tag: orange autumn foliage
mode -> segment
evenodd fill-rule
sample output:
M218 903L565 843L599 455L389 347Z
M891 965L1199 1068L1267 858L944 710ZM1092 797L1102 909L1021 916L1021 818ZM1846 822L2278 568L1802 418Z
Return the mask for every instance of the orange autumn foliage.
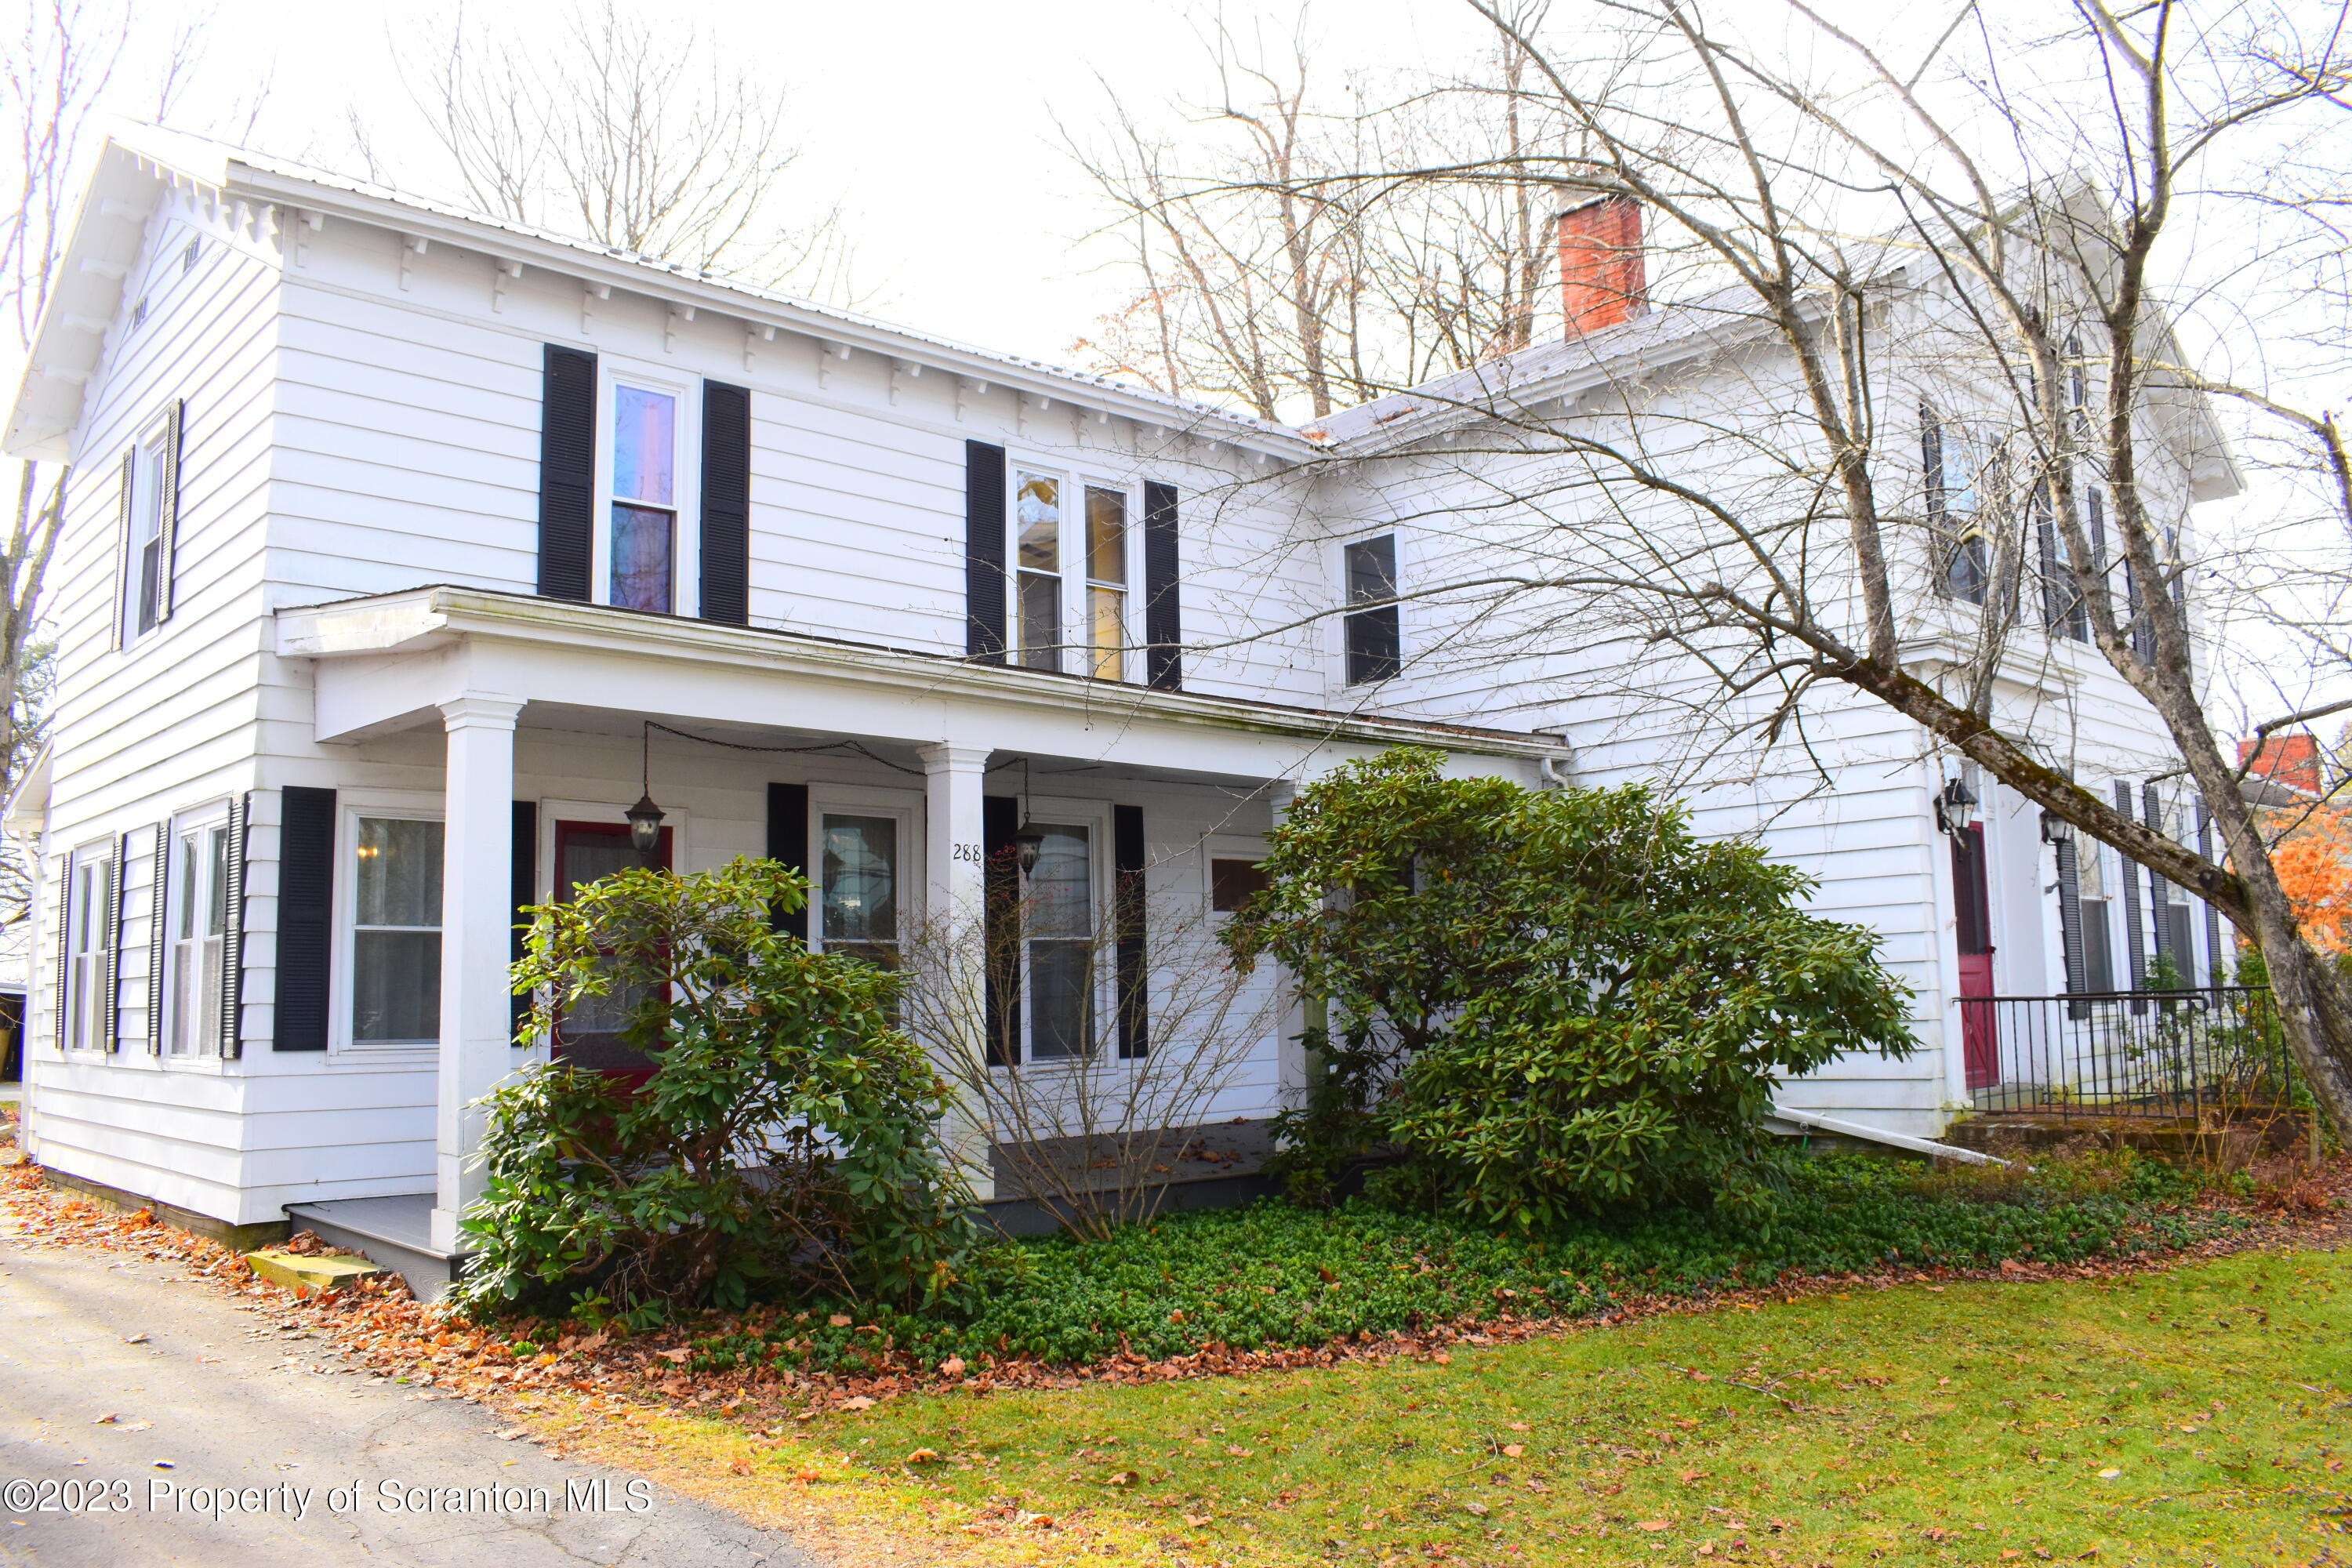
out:
M2319 806L2281 814L2273 829L2285 829L2271 858L2305 936L2322 953L2339 954L2352 951L2352 807Z

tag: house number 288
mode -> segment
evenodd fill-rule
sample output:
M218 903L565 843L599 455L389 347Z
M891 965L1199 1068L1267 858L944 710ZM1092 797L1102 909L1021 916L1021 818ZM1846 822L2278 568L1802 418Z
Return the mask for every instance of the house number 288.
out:
M961 862L983 863L985 858L982 845L976 843L966 843L960 842L952 845L952 859Z

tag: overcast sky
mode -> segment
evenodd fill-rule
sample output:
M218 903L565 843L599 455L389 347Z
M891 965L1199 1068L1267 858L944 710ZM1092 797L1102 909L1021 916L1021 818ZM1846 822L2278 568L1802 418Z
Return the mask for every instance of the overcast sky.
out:
M898 0L892 5L711 5L701 0L621 1L630 10L691 21L728 58L772 68L792 97L807 194L845 202L869 311L987 347L1059 361L1092 322L1121 302L1118 286L1074 243L1100 218L1057 144L1056 120L1076 129L1098 123L1113 89L1139 105L1208 89L1205 56L1187 6L1148 0L1023 0L999 6L958 0ZM438 33L452 7L414 1L334 5L268 0L217 0L205 36L205 74L176 120L188 130L235 113L232 100L266 75L269 90L252 140L273 152L349 166L345 117L355 109L398 151L422 135L394 66L394 40ZM1455 58L1476 41L1475 17L1460 0L1344 0L1316 32L1331 69L1391 67L1426 58ZM562 0L495 0L497 26L522 38L562 26ZM1286 34L1297 12L1282 1L1232 6L1238 24ZM182 8L138 0L158 17Z
M856 279L868 313L989 348L1074 363L1073 342L1127 300L1105 246L1083 242L1104 211L1061 148L1062 126L1084 135L1105 121L1112 97L1150 121L1172 100L1204 100L1214 85L1201 33L1214 0L1021 0L1004 6L954 0L898 0L895 5L714 4L708 0L614 0L625 12L697 28L722 60L772 72L790 98L803 190L813 208L839 200L856 248ZM202 56L172 122L334 168L360 172L347 124L358 113L389 164L435 165L426 132L394 65L396 54L444 35L455 7L439 0L328 5L284 0L90 0L96 10L127 3L142 48L203 16ZM1465 0L1321 0L1305 25L1324 77L1455 65L1484 46L1488 36ZM1949 0L1831 0L1832 9L1882 36L1940 35L1955 8ZM520 41L560 34L572 0L479 0L470 16ZM2195 349L2208 362L2245 374L2249 349L2278 331L2225 310ZM1277 43L1298 26L1299 0L1225 0L1226 24ZM2283 667L2259 636L2236 679L2258 718L2278 710L2290 690L2260 690ZM2230 513L2262 513L2277 499L2260 486L2248 501L2200 513L2205 530L2231 532ZM122 72L126 87L147 77L154 62L133 56ZM2183 256L2204 260L2216 236L2199 235ZM150 106L129 90L114 107L142 115ZM2232 291L2217 278L2206 300L2228 305ZM247 137L245 112L257 93L261 103Z

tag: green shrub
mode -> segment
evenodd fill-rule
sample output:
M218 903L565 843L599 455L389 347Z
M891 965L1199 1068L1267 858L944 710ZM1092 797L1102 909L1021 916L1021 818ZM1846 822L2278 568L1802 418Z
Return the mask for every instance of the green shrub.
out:
M1444 779L1435 752L1400 750L1340 770L1307 789L1270 841L1268 884L1225 931L1236 960L1279 959L1331 1010L1330 1074L1277 1131L1297 1147L1286 1168L1310 1176L1383 1139L1406 1157L1383 1188L1493 1223L1538 1228L1595 1205L1684 1200L1702 1194L1765 1219L1777 1181L1761 1121L1776 1082L1850 1052L1908 1054L1907 990L1876 963L1872 932L1805 914L1795 903L1813 884L1750 845L1697 840L1684 811L1640 788L1532 792L1498 779Z
M515 987L537 995L526 1037L541 1037L583 998L619 996L627 1001L625 1037L658 1065L641 1085L558 1063L520 1075L488 1098L488 1193L464 1221L475 1248L458 1300L473 1305L596 1296L615 1306L743 1303L755 1293L807 1292L909 1303L936 1298L957 1285L973 1244L969 1199L937 1145L949 1090L919 1048L890 1022L898 978L860 961L814 953L772 929L771 910L801 907L806 879L772 862L740 859L719 870L691 875L629 868L578 889L572 901L535 909Z

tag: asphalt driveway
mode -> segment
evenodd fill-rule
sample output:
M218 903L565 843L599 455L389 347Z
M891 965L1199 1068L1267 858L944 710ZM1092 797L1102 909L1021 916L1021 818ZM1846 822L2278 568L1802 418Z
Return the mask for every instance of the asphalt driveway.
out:
M267 1306L250 1311L208 1289L172 1282L180 1266L77 1249L23 1247L10 1219L0 1214L0 1564L142 1568L151 1563L288 1566L341 1561L454 1568L595 1564L818 1568L817 1562L780 1536L619 1471L549 1456L474 1404L339 1371L342 1359L299 1329L285 1331Z

